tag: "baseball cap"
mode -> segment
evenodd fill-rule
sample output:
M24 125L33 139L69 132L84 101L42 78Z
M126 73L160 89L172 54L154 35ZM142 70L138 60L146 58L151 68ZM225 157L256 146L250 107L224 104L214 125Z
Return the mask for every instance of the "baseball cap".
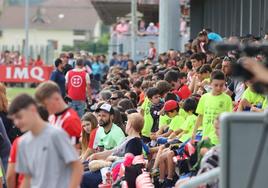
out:
M98 112L102 110L103 111L105 111L110 114L114 114L114 111L111 105L107 103L105 103L103 104L96 109L96 112Z
M165 102L164 106L164 110L167 112L169 112L173 110L177 109L178 105L178 103L174 100L169 100Z
M154 24L155 23L151 22L150 21L149 26L154 26Z

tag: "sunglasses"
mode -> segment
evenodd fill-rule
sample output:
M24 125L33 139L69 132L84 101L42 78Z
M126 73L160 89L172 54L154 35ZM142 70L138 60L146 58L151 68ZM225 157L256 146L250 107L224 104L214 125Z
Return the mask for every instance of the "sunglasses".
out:
M117 97L112 97L114 98L110 98L110 100L117 100L119 98Z

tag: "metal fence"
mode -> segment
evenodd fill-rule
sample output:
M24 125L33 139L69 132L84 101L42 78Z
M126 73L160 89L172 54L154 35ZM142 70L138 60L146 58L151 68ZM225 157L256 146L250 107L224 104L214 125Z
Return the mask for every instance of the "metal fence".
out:
M131 54L131 36L129 35L114 35L116 36L111 36L109 47L109 57L111 57L113 52L117 52L119 54ZM154 42L155 44L156 49L158 49L158 36L137 36L136 39L136 45L135 60L140 60L145 58L148 54L150 46L149 45L150 42Z
M131 54L131 37L128 33L128 35L112 35L110 39L108 52L109 56L109 58L111 58L113 52L117 52L119 54ZM150 41L155 43L155 47L158 53L158 50L159 45L158 44L158 38L160 37L153 35L149 36L137 36L136 39L136 45L135 60L141 60L148 56L150 46L149 45ZM184 45L189 39L190 28L187 28L187 35L185 35L181 36L180 41L179 49L177 50L183 51L184 49Z
M36 59L38 55L40 55L42 60L43 60L46 65L52 65L53 63L53 61L57 54L52 45L30 45L29 48L29 56L34 59ZM21 53L22 54L24 53L24 49L23 46L19 45L15 46L16 45L0 45L0 51L2 52L6 50L8 50L12 52L17 51Z

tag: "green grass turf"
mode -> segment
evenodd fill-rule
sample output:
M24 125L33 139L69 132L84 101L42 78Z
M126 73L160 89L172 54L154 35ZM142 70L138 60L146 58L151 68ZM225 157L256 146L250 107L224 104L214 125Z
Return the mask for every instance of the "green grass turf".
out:
M32 95L33 97L35 90L35 88L23 88L13 87L11 88L7 88L7 96L10 103L17 95L18 95L22 93L26 93Z

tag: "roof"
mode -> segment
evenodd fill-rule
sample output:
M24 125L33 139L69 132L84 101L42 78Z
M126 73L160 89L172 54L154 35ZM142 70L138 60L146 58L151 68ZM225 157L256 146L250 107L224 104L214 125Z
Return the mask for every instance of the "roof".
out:
M108 25L116 23L118 17L123 17L131 11L131 0L91 0L92 5L93 5L98 13L99 17L101 18L104 23ZM138 4L137 9L144 15L145 19L147 18L151 21L155 21L155 19L158 19L159 0L137 0Z
M34 6L30 7L30 28L52 30L93 30L99 18L95 10L89 1L85 0L56 0L57 3L53 3L52 4L53 0L49 0L38 6ZM0 28L17 29L24 28L24 20L25 10L23 6L11 6L5 8L0 19ZM87 2L87 6L85 6L85 2ZM81 2L79 3L73 3L75 2Z
M42 6L47 6L52 7L50 6L57 7L69 7L67 8L72 7L92 7L90 0L44 0L42 4Z

